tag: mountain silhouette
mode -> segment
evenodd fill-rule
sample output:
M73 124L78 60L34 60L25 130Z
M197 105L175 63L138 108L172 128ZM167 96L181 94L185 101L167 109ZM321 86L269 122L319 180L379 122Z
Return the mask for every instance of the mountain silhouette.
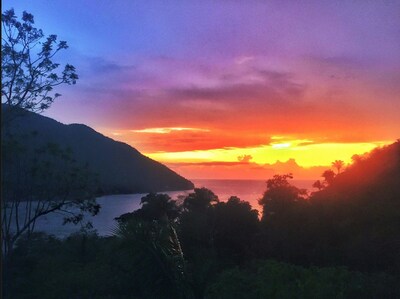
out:
M98 175L100 188L99 192L106 194L139 193L194 189L193 183L179 175L164 165L143 155L139 151L127 144L109 138L82 124L75 124L65 125L55 120L29 111L12 109L2 104L2 119L12 119L11 121L3 125L2 132L2 139L5 140L10 134L17 137L19 142L28 148L37 148L46 144L53 143L63 148L71 148L73 157L78 163L88 165L89 169ZM17 114L17 117L10 116Z
M315 238L311 243L312 248L307 249L315 255L311 259L316 259L325 264L340 262L361 271L387 271L400 274L400 190L399 186L400 180L400 140L392 144L378 148L369 153L362 155L353 156L353 164L335 177L329 186L313 195L310 200L311 208L305 218L304 222L308 221L308 238L303 233L302 238L310 239Z
M316 197L330 198L342 201L355 201L355 199L365 201L368 199L383 202L391 200L397 202L400 197L400 190L399 186L400 178L400 139L394 143L374 150L363 155L354 155L352 164L344 171L335 177L332 183L324 190L318 193Z

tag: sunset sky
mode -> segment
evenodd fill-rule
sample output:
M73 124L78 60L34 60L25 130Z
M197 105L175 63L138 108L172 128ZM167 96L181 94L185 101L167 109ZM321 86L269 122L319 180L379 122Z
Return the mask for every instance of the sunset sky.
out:
M42 28L46 34L56 34L71 47L58 57L60 62L69 62L76 67L80 78L76 86L63 86L59 92L64 95L44 114L64 123L83 123L114 139L126 142L148 156L164 163L187 178L267 178L274 173L291 171L299 178L314 178L334 160L340 159L349 163L353 154L361 154L377 146L393 142L400 137L400 1L127 1L45 1L41 0L29 1L2 1L4 10L13 7L19 17L24 9L34 15L37 27Z

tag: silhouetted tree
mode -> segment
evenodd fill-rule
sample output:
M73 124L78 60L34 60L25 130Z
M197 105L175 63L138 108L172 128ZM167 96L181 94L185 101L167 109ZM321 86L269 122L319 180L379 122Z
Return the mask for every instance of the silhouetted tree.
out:
M95 199L96 182L95 175L72 159L70 150L59 148L56 144L50 144L34 149L29 149L17 140L10 138L2 142L2 165L3 169L1 178L2 184L2 237L3 251L7 255L12 249L14 244L24 233L31 234L35 229L36 222L39 218L52 212L56 212L64 216L64 223L83 224L84 214L88 213L96 216L100 208Z
M336 167L337 173L338 174L340 174L341 170L344 166L345 165L344 161L340 160L334 160L336 161L332 162L332 165L335 169Z
M192 294L188 284L188 279L186 271L185 261L179 238L175 228L177 224L176 220L179 215L179 208L174 201L166 194L149 193L141 199L142 207L134 212L124 214L116 218L118 222L118 227L115 232L115 235L122 239L123 243L128 246L130 258L134 260L130 270L133 280L135 275L141 278L141 292L143 296L153 298L191 298Z
M135 218L149 221L156 220L167 219L172 221L176 220L180 213L180 207L176 203L176 201L171 199L169 195L165 194L150 193L145 196L141 198L142 207L136 211L124 214L116 218L116 220L124 222L131 218Z
M396 142L392 145L376 149L367 154L355 158L353 163L333 179L333 183L326 187L323 191L313 194L310 200L312 210L309 219L314 225L309 228L314 236L318 236L314 243L320 248L315 251L313 259L335 264L342 263L364 271L392 271L399 274L400 268L400 238L399 234L400 228L400 200L400 190L399 186L400 176L400 143Z
M247 256L251 254L251 248L259 228L258 211L252 208L249 202L243 201L235 196L231 196L227 202L219 202L214 206L216 223L215 226L215 247L220 260L229 264L237 264L244 261Z
M327 170L323 172L321 176L324 178L324 181L326 185L330 185L333 181L336 175L335 174L332 170Z
M58 212L66 215L65 222L81 223L83 212L97 213L99 208L87 183L91 178L87 177L89 172L78 166L76 162L71 159L71 153L61 149L57 145L51 144L35 149L29 144L23 143L8 130L7 140L2 144L3 162L8 166L2 168L8 171L2 175L2 227L3 247L6 252L11 250L16 240L25 232L32 233L37 219L51 212ZM1 94L2 102L8 110L6 114L2 114L2 129L11 129L13 117L23 114L24 109L36 112L41 112L49 108L51 104L60 94L52 92L54 88L62 84L75 84L78 77L72 65L66 64L62 71L57 71L60 65L52 60L59 51L69 48L65 41L57 41L57 36L53 34L45 37L41 29L35 28L33 15L24 11L20 21L11 8L2 13L2 41L1 66L2 81ZM72 212L71 207L79 208L79 213Z
M259 204L263 206L263 219L266 219L271 216L277 214L284 212L287 209L294 203L300 200L304 200L307 196L307 189L300 189L294 186L289 183L288 179L293 179L292 174L288 174L280 175L274 175L272 179L267 180L267 189L264 193L263 197L259 200Z
M274 175L272 179L267 180L267 188L263 196L259 201L263 208L263 212L260 227L261 228L259 240L257 246L260 256L265 257L283 259L295 262L302 258L303 253L300 249L303 241L307 238L303 232L307 218L306 213L309 206L307 190L298 188L289 183L289 179L293 178L292 174L286 174L284 175Z
M183 244L188 247L188 253L190 256L191 248L202 247L208 247L212 245L214 240L215 226L215 214L213 206L219 202L218 198L211 190L204 188L195 188L193 193L190 193L184 200L182 213L180 217L180 229Z
M319 191L320 191L325 187L323 183L319 180L318 180L314 182L312 186L313 188L317 188L318 190Z
M218 197L210 190L206 188L202 187L204 188L196 188L194 189L194 193L190 193L184 200L183 205L184 210L187 211L202 211L206 209L219 201Z
M188 283L187 272L183 253L179 239L172 222L165 218L158 220L144 220L137 217L132 217L124 221L120 221L117 229L114 234L123 241L124 251L128 250L129 260L133 262L128 266L131 278L140 280L141 295L145 298L192 298L192 292Z
M197 298L203 298L206 286L215 274L218 265L217 256L215 248L216 220L217 221L214 207L219 201L218 197L210 190L205 188L195 188L193 193L190 193L184 200L182 213L179 219L180 224L178 233L181 241L183 250L189 262L193 279L193 288Z
M75 84L78 78L74 68L71 64L66 64L61 72L57 71L61 64L51 61L59 51L69 48L66 41L57 41L57 36L53 34L46 37L42 30L34 27L34 19L33 15L24 11L21 20L18 20L12 8L2 13L2 52L1 56L2 64L1 70L2 78L2 84L1 91L2 102L11 107L16 107L25 109L36 112L40 112L47 109L56 98L61 94L53 92L54 87L64 84Z

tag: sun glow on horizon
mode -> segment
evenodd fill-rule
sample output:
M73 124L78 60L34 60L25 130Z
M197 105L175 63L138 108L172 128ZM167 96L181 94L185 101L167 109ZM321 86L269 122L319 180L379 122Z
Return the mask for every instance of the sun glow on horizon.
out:
M243 133L232 133L228 139L220 130L193 126L174 126L158 127L154 126L143 129L133 129L117 130L105 129L101 130L104 134L131 145L150 158L165 164L180 174L191 178L202 177L225 178L264 178L275 172L292 172L296 177L305 178L318 178L322 168L330 168L333 160L341 160L348 164L352 163L352 156L367 153L377 147L389 144L394 141L367 141L363 142L327 141L324 137L310 136L310 138L298 138L294 135L275 134L263 135L257 141L252 135Z
M294 159L299 166L307 168L317 166L329 166L333 160L342 160L347 164L351 162L351 157L356 154L363 154L370 151L376 147L391 143L392 142L350 143L313 143L307 144L302 140L294 140L290 142L274 143L267 145L262 145L257 147L241 148L226 148L206 150L201 150L177 152L163 152L143 153L151 158L161 162L170 163L196 163L213 161L214 162L238 162L238 157L245 155L250 155L252 163L261 164L272 164L278 161L285 162L289 160Z

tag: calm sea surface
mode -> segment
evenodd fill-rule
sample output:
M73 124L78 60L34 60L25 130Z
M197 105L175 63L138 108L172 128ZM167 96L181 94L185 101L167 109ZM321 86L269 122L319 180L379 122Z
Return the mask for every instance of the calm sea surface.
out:
M110 195L97 198L97 202L101 205L101 210L95 217L87 216L86 219L90 220L100 236L111 235L116 226L114 218L119 216L124 213L131 212L140 208L140 200L145 194L128 194L126 195ZM229 197L233 195L237 196L241 199L249 202L256 209L261 210L256 200L262 197L263 192L265 191L266 185L265 181L257 180L220 180L196 179L191 181L199 188L205 187L211 190L218 196L221 201L226 201ZM65 237L72 233L79 231L80 227L70 224L62 225L63 216L53 213L42 217L37 222L36 227L37 231L43 231L47 233L52 234L58 237ZM292 183L300 188L305 188L310 190L313 181L307 180L293 180ZM185 196L194 190L166 192L171 198L176 199L181 195Z

